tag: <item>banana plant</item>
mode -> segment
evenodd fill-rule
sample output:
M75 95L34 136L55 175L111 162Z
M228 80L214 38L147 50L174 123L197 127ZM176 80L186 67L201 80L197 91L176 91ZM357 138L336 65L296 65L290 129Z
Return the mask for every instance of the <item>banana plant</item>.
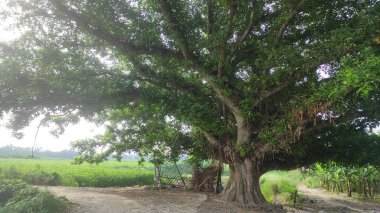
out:
M335 162L329 162L325 164L317 163L312 167L308 170L309 174L314 176L320 180L320 185L327 190L339 193L346 191L348 196L352 196L352 192L361 193L366 197L374 198L376 190L376 183L380 181L380 174L379 169L372 165L368 165L360 167L350 166L346 166L340 165Z

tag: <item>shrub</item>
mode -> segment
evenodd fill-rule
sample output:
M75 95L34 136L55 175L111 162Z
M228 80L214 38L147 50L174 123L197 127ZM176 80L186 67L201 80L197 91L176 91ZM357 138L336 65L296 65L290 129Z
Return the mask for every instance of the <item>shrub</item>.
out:
M8 169L4 169L0 170L1 177L3 177L7 179L21 179L25 181L26 183L36 185L49 185L51 186L60 185L61 181L61 179L60 175L56 172L48 172L41 168L41 167L38 163L35 167L30 170L26 172L23 172L18 169L14 166L13 165Z
M24 175L23 179L29 184L38 185L47 185L52 186L59 185L61 179L58 173L54 172L50 173L47 172L42 169L36 169L32 170L28 173Z
M12 198L15 193L27 187L25 182L21 180L17 179L0 179L0 206L3 205L8 202L9 199Z
M0 212L7 213L45 213L54 212L56 213L65 212L68 206L68 203L66 199L62 197L56 197L52 194L46 191L42 191L37 188L29 186L22 180L14 180L0 179Z

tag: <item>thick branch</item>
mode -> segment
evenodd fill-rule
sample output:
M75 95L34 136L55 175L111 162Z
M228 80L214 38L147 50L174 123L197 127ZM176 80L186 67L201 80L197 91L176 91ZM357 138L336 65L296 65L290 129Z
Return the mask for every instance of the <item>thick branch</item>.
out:
M310 132L318 130L322 130L322 129L330 127L334 127L337 125L343 124L354 120L361 117L365 117L365 114L362 112L353 112L353 113L342 115L337 118L330 118L332 119L328 121L324 121L317 123L316 123L313 121L305 121L304 124L304 130L302 134L304 135Z
M252 3L252 7L249 19L247 26L241 35L238 37L234 47L232 51L232 55L236 51L239 45L241 45L248 36L252 29L254 22L255 12L257 0L253 0Z
M299 13L301 8L302 8L306 1L307 0L301 0L296 7L289 15L286 19L285 21L280 28L276 36L276 38L273 46L277 46L284 33L286 29L290 23L293 18Z
M213 89L216 93L218 98L236 115L240 115L241 111L238 106L234 103L232 99L224 95L222 89L214 82L214 78L207 74L206 70L203 65L199 59L195 54L191 52L186 39L182 31L179 27L179 24L173 15L172 10L169 4L164 0L157 0L158 4L159 4L161 13L166 19L170 28L174 35L177 39L181 48L181 51L185 59L190 60L193 64L194 68L199 70L205 79L209 82Z
M129 61L133 64L133 67L137 70L140 75L141 76L139 80L145 81L153 84L161 88L169 90L173 90L173 89L181 91L194 97L201 97L203 94L192 84L184 82L182 79L178 79L174 80L170 78L158 76L151 68L142 64L137 60L134 57L130 56L132 57L128 57Z
M285 82L281 85L270 90L264 93L258 98L255 101L252 106L252 107L256 107L257 106L263 101L267 99L288 87L289 85L293 84L307 75L309 75L310 71L315 70L322 64L329 63L333 61L337 58L341 57L355 50L352 48L347 48L349 49L342 50L339 54L333 55L328 55L318 59L314 61L310 61L307 64L305 60L305 66L303 66L301 72L298 73L299 76L294 76L292 79ZM318 82L322 84L323 81Z
M202 132L203 134L206 138L214 147L218 147L220 144L218 140L210 133L205 131Z
M107 41L111 45L119 49L126 55L129 60L139 72L143 76L140 80L148 81L165 89L172 89L174 88L185 92L193 96L200 95L196 91L196 89L189 85L183 85L178 82L170 81L172 82L164 81L156 75L152 76L153 72L146 67L141 64L134 59L135 54L142 54L164 56L173 56L178 58L182 58L179 54L167 49L161 48L157 48L139 47L121 40L115 36L111 34L106 30L102 28L97 26L95 27L91 25L89 20L85 17L74 12L57 0L49 0L54 4L58 10L62 12L71 18L80 26L86 30L86 31L100 39ZM148 79L155 79L154 81Z
M174 16L170 4L165 0L156 0L159 5L161 14L165 17L168 24L176 39L180 46L181 52L184 58L191 61L196 68L200 68L203 66L202 65L198 57L193 53L191 51L186 38L181 28L179 23Z
M227 27L225 36L222 40L220 44L219 53L218 75L218 77L219 79L222 75L224 69L226 58L225 48L227 41L231 36L233 33L233 21L237 11L237 7L236 2L230 1L228 1L229 5L229 14Z
M226 105L232 112L235 116L241 116L241 111L240 107L236 104L234 102L232 99L225 95L223 93L222 89L218 87L215 83L211 82L211 85L218 98L220 99L222 103ZM207 77L206 80L208 80Z
M273 88L272 90L268 91L260 96L260 97L256 99L257 100L253 103L253 107L254 107L258 106L261 102L275 94L280 91L286 88L290 83L291 82L288 82L283 84L278 87Z
M117 48L127 55L145 54L150 55L154 55L166 57L174 57L179 58L180 54L171 50L164 48L155 46L147 47L137 46L131 43L127 42L123 39L119 37L112 34L105 29L101 26L96 26L86 17L77 13L66 6L59 0L49 0L58 10L66 15L73 20L81 27L86 31L99 39L103 40L107 42L111 45Z

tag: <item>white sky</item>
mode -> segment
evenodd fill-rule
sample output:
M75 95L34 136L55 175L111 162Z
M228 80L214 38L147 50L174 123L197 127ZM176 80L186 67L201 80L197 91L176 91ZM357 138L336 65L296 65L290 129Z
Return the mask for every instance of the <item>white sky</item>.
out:
M1 21L0 28L0 42L3 41L8 41L14 39L18 37L20 33L16 30L11 30L7 29L11 23L12 24L15 21L11 19L13 18L9 18L6 20L0 20ZM4 10L6 7L4 2L0 0L0 11Z
M87 122L86 120L82 120L77 124L69 126L65 129L65 133L58 138L50 134L48 127L41 127L37 136L36 147L43 149L41 150L60 151L70 149L71 142L77 140L81 139L90 138L98 134L102 134L104 131L104 127L97 127L95 124ZM32 147L37 128L39 121L35 120L23 131L25 135L22 139L19 140L13 137L12 136L12 131L8 129L3 126L0 126L0 147L11 145L19 147Z

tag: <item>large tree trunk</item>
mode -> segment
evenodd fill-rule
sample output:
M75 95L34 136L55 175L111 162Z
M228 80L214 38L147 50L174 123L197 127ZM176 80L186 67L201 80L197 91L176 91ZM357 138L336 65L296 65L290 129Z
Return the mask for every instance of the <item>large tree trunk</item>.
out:
M254 160L247 158L245 160L241 161L236 160L236 161L230 164L230 177L228 182L222 194L223 199L229 202L234 202L240 205L255 206L262 206L266 204L266 200L262 194L260 188L259 179L261 175L260 165Z
M263 206L267 203L264 197L261 192L260 187L259 179L261 175L263 170L262 170L260 162L253 157L245 157L243 160L238 157L230 157L229 163L230 171L230 177L228 182L222 194L223 199L229 202L234 202L240 205L247 206ZM251 137L252 132L249 123L241 116L235 113L235 117L237 122L237 144L241 145L244 144L249 144ZM231 155L240 156L236 152Z

